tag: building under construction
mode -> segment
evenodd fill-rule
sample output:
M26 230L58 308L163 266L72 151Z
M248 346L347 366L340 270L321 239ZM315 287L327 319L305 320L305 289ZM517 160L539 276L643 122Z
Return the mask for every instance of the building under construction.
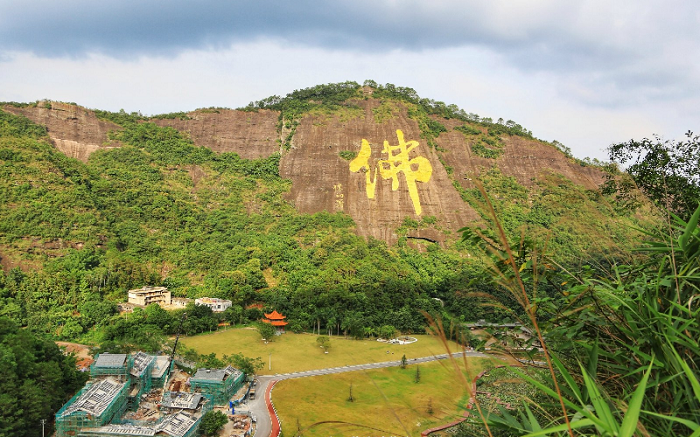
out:
M126 409L129 386L128 382L122 382L109 375L108 377L90 382L56 413L56 433L58 437L79 435L80 430L87 428L95 428L112 422L119 419Z
M128 410L136 410L141 400L151 389L163 386L170 360L167 356L152 356L139 351L136 355L103 353L97 356L90 369L91 381L56 414L56 437L87 435L87 430L120 423L122 415ZM154 434L133 434L137 435L156 435ZM118 435L131 435L122 433Z
M91 378L99 378L109 376L111 376L118 380L125 381L133 368L134 362L134 357L127 354L116 354L104 353L96 356L95 361L90 367L90 374Z
M134 437L147 436L192 437L198 435L199 428L202 415L195 416L184 412L179 412L175 414L166 416L156 426L143 426L128 424L112 424L96 428L84 430L80 432L79 437L117 437L132 436Z
M230 366L224 369L210 369L200 368L190 380L191 388L192 392L199 392L211 395L215 404L226 404L235 392L242 387L245 377L244 373Z
M137 408L142 396L151 390L152 386L152 372L156 361L156 357L146 354L143 352L139 352L133 356L133 366L130 371L131 387L128 398L129 404L129 409L133 410Z
M56 437L96 437L153 436L192 437L197 436L202 416L216 405L226 404L233 395L244 383L245 374L230 366L224 369L200 369L191 380L191 392L152 390L164 387L170 368L170 358L166 356L154 356L139 352L135 354L112 354L106 353L98 355L90 369L91 379L56 415Z
M166 392L162 399L159 410L159 417L155 420L150 422L137 420L124 420L120 423L113 423L93 428L82 429L79 433L79 437L161 436L182 437L192 437L197 435L203 415L214 407L211 396L197 393Z

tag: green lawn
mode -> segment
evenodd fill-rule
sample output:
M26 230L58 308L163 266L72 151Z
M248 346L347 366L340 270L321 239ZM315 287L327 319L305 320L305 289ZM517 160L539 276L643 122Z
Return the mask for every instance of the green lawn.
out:
M274 388L272 398L282 422L282 428L284 436L294 436L300 428L304 437L355 436L419 436L421 431L454 420L463 413L470 395L463 381L469 381L493 360L485 358L471 358L468 362L469 368L465 371L460 359L460 370L466 377L462 380L449 362L437 362L420 364L420 383L415 383L415 366L409 365L406 369L390 368L280 381ZM355 402L348 402L350 383ZM323 421L341 421L347 424L319 423ZM428 404L432 405L433 414L428 413Z
M317 335L288 333L275 337L273 342L267 344L263 343L257 330L248 328L235 328L204 335L180 338L183 344L201 354L217 353L218 358L225 354L241 353L250 357L261 357L266 365L260 374L274 374L359 364L398 360L405 354L408 359L445 353L444 347L438 339L429 335L417 335L418 342L407 345L393 345L367 340L352 340L333 335L328 355L316 343ZM450 342L451 351L460 351L459 346ZM268 369L271 360L272 370Z

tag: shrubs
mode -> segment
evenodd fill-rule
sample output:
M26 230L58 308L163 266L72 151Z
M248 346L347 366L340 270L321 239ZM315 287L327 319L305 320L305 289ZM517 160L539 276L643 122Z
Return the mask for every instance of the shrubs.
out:
M339 154L339 156L343 159L347 161L351 161L352 160L357 156L357 152L351 151L340 151Z
M201 422L200 429L202 433L206 436L213 436L217 434L219 430L221 430L228 422L227 415L217 410L213 410L208 412L202 417Z

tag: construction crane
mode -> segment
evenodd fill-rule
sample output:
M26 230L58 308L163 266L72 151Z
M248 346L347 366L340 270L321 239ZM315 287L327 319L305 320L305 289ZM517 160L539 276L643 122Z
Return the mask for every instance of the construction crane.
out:
M169 379L174 363L174 358L179 339L182 329L183 323L186 317L186 312L183 312L182 315L176 336L175 342L171 354L167 372L165 378L165 384L163 390L163 396L168 387ZM162 396L161 401L162 403Z

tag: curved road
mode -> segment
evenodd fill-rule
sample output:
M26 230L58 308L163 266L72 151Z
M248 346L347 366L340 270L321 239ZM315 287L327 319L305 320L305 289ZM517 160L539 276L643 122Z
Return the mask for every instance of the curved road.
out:
M255 437L277 437L270 435L273 427L270 408L267 404L266 399L269 395L268 389L274 381L323 375L356 371L401 366L401 360L355 365L299 372L261 376L257 377L259 382L256 388L256 400L248 401L246 405L240 407L239 410L249 410L257 419L257 424ZM442 354L433 356L411 359L408 360L408 364L414 364L446 359L448 358L449 354ZM486 354L475 352L456 352L451 355L456 358L465 355L471 357L487 357Z

